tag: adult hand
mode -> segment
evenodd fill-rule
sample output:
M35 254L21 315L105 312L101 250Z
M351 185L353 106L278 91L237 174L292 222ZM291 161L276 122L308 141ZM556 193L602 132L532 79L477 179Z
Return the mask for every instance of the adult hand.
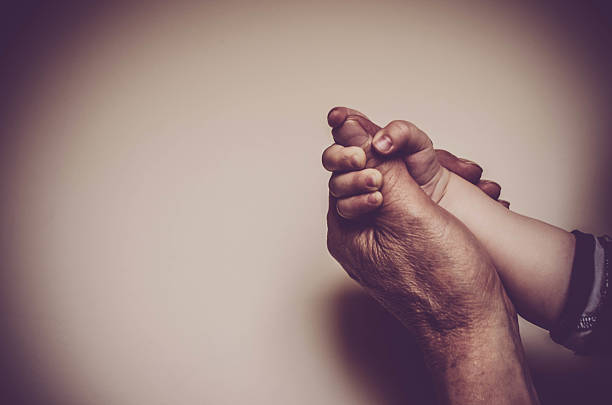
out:
M364 150L356 146L345 146L335 143L325 150L322 157L323 166L335 174L330 181L330 192L338 191L338 206L342 208L345 216L354 218L372 211L378 206L368 201L365 195L354 199L354 196L361 193L366 194L377 190L382 177L373 169L362 169L366 159ZM441 166L454 173L475 185L488 196L506 208L510 206L508 201L500 200L501 186L493 181L481 179L483 170L478 164L463 158L459 158L445 150L431 148L431 154L423 153L436 159L434 163L426 162L431 172L436 167ZM417 158L417 165L422 165L424 159L418 159L409 147L394 153L397 157L404 157L407 164L411 160ZM411 135L409 131L395 133L397 144L409 145ZM362 122L372 128L379 128L362 115ZM411 172L417 175L420 170L417 168ZM426 173L424 177L434 176L430 173ZM365 184L367 180L371 184Z
M359 112L344 108L335 108L328 116L335 142L344 147L353 147L355 168L375 168L383 177L373 180L381 191L352 198L365 198L364 204L381 208L357 221L346 220L337 213L336 200L331 194L328 215L328 248L347 273L416 334L444 398L452 403L472 403L479 398L487 403L506 403L511 396L502 399L498 394L508 390L476 389L476 385L466 385L467 377L477 373L478 387L499 383L486 380L497 373L484 374L498 367L501 374L517 377L511 385L516 394L533 401L535 394L525 371L514 310L505 293L489 257L466 227L453 216L433 202L409 173L402 158L384 159L372 150L372 138L381 129ZM413 153L432 146L429 138L411 124L403 122L403 130L408 131ZM419 173L415 178L428 177ZM483 369L473 369L475 363ZM486 354L482 357L482 345Z
M390 301L397 299L402 301L394 312L407 324L423 323L436 330L450 330L480 322L489 317L491 303L499 300L501 285L488 256L463 224L433 202L421 189L419 184L413 177L421 177L427 181L431 177L426 173L410 176L403 159L386 159L376 154L371 147L372 138L381 129L359 112L344 108L335 108L328 116L335 142L344 147L358 147L364 151L363 166L376 169L382 175L380 192L364 196L374 204L380 201L383 205L363 222L347 221L338 215L335 198L331 195L328 217L328 246L332 254L344 267L350 275L388 306L395 306ZM413 154L431 146L430 138L406 122L404 132L410 133L409 140ZM412 305L404 305L403 300L408 300ZM479 291L478 297L472 297L475 291ZM414 313L404 314L407 310Z

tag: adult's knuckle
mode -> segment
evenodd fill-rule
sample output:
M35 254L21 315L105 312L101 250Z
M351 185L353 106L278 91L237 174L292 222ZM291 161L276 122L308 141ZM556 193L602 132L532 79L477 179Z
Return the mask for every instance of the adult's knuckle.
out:
M345 211L344 202L344 200L339 200L336 205L336 210L339 215L344 218L347 218Z
M351 188L355 189L357 188L361 188L364 183L365 183L366 175L363 171L355 173L350 180L350 184Z
M327 236L326 245L327 243L327 248L330 254L334 257L336 257L337 249L337 244L333 235L331 231L328 231Z
M373 176L374 176L374 171L370 169L366 170L363 170L363 171L359 173L359 175L354 181L356 185L362 186L362 187L367 185L368 183L368 179Z
M340 160L342 167L346 168L351 167L352 163L355 158L355 153L344 153L339 160Z
M346 219L351 219L355 217L354 198L348 198L338 199L337 209L340 216Z
M332 175L329 180L328 183L328 188L333 197L337 197L336 193L338 186L338 182L337 177L336 175Z
M328 148L323 152L322 157L322 162L323 166L327 169L329 169L333 168L334 162L334 158L333 151Z

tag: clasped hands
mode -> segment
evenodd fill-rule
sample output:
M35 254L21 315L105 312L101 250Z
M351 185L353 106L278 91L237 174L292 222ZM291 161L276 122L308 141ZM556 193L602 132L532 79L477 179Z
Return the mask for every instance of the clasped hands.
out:
M329 181L330 197L328 217L328 248L348 274L408 326L427 326L442 333L463 327L468 327L488 318L492 303L499 299L500 283L489 257L467 228L457 219L438 204L445 195L449 169L478 184L495 199L499 196L499 186L491 182L479 182L482 169L474 163L459 159L445 151L435 151L430 138L412 124L405 121L394 121L381 129L360 112L342 107L331 109L328 117L335 143L323 152L323 166L334 173Z
M445 151L435 150L429 137L410 122L394 120L382 129L360 112L337 106L328 113L328 120L335 143L323 152L323 166L333 173L329 183L329 198L327 246L330 252L350 276L416 335L443 402L456 403L504 403L518 398L520 403L534 403L538 400L526 370L514 307L508 298L488 253L465 225L444 207L455 204L451 184L458 175L486 193L491 201L499 199L500 188L496 183L480 180L482 169L474 163L458 158ZM495 385L504 381L506 385L501 391Z

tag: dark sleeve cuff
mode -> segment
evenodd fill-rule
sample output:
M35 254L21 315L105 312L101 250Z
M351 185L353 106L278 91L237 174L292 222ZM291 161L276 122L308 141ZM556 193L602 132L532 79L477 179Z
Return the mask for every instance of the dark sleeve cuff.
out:
M586 336L584 340L584 349L581 354L591 355L592 354L612 356L612 300L609 295L609 287L610 267L612 259L612 240L607 237L600 237L599 240L604 247L605 256L604 259L604 272L601 293L601 299L598 307L595 313L596 318L593 325L591 333Z
M572 232L576 239L573 263L567 299L564 308L558 321L550 330L551 338L557 343L565 345L569 337L576 329L580 317L586 308L593 285L594 281L594 260L595 238L591 235L575 230Z
M574 258L567 299L560 318L550 331L551 336L554 341L571 349L577 354L587 355L594 354L612 354L612 300L608 296L610 262L612 258L612 239L606 236L596 238L592 235L582 233L578 231L572 231L576 239Z

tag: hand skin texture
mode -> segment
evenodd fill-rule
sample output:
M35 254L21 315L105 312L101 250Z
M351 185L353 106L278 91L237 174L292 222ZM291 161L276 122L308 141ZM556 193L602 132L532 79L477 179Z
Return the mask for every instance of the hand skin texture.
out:
M504 290L489 256L465 225L431 199L441 199L439 184L444 184L445 179L436 177L435 163L425 151L434 151L430 140L413 126L404 122L393 122L385 128L390 131L409 131L412 135L406 149L414 149L412 160L384 157L372 150L372 140L380 129L359 112L344 108L335 108L327 115L337 147L356 147L348 161L356 169L376 169L363 177L364 184L378 191L350 197L360 199L362 207L378 207L370 212L353 212L345 217L338 215L344 208L336 202L347 201L330 195L328 218L328 248L349 275L412 331L418 340L435 383L441 403L458 404L530 404L538 402L525 362L515 311ZM352 216L360 220L346 219Z
M479 179L483 170L474 163L459 159L445 151L433 151L430 138L409 122L395 120L375 134L372 143L373 154L380 158L395 157L405 163L406 169L429 197L464 223L484 247L491 258L517 310L524 318L537 325L548 329L556 322L565 304L572 266L575 241L572 234L556 227L511 211L494 202L499 196L501 189L496 183ZM376 193L383 184L382 175L375 169L352 166L346 163L352 160L365 167L366 153L360 148L343 146L337 142L323 153L323 163L325 167L334 171L329 186L331 194L338 198L336 203L340 216L353 219L373 213L384 202L380 195L375 195L374 203L369 202L368 195ZM347 128L351 127L351 120L357 120L365 128L379 128L359 112L337 107L329 115L330 126L337 128L331 132L338 133L344 131L341 119L345 119ZM499 201L507 208L509 204Z

